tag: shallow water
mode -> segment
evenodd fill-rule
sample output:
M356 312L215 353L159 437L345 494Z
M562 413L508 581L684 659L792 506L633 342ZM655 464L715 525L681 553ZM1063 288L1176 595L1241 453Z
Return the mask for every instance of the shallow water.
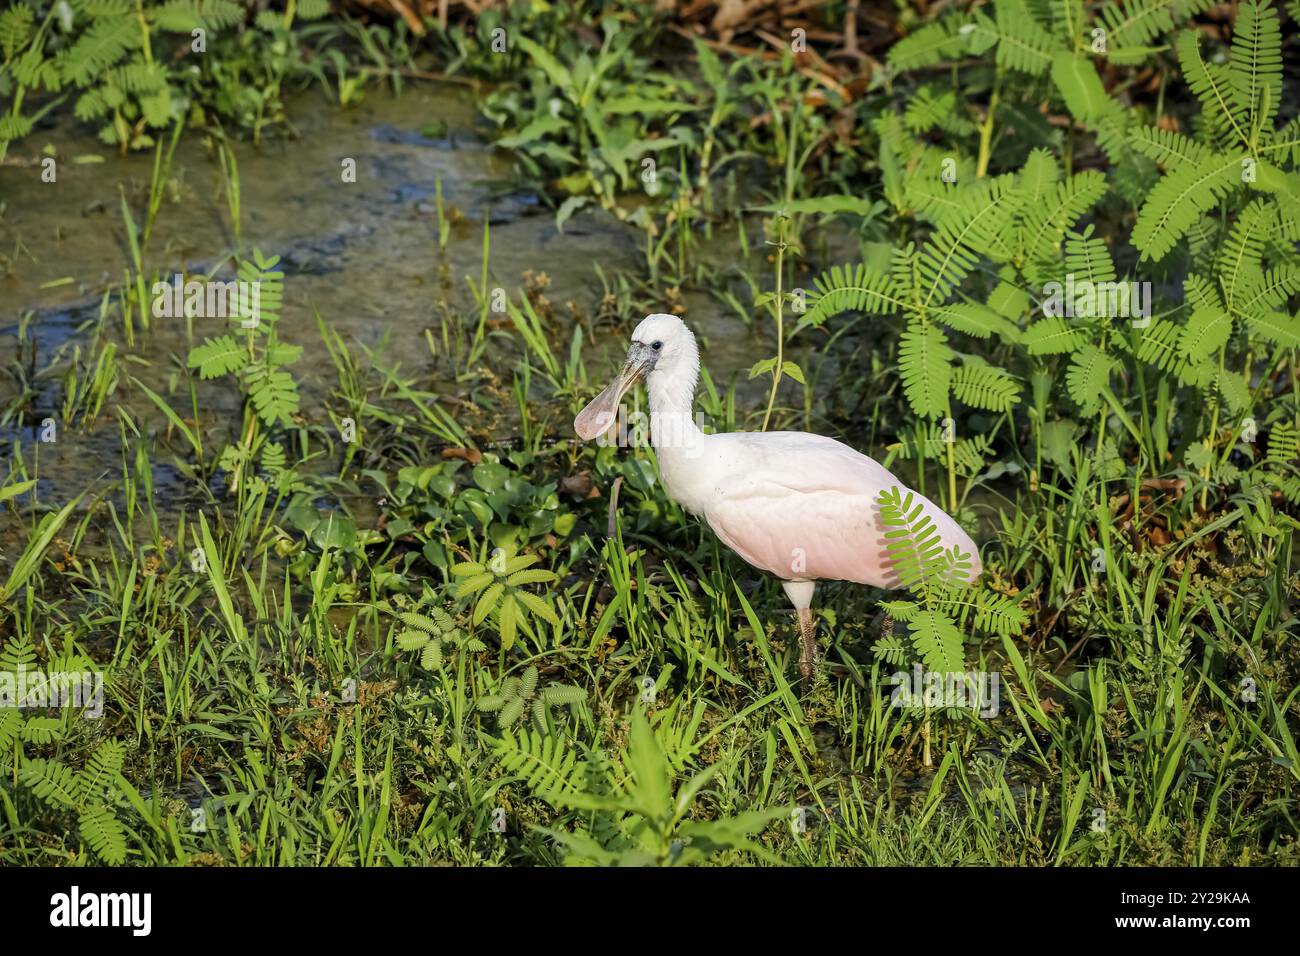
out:
M584 208L560 230L538 194L515 179L513 155L492 147L469 92L459 86L421 86L396 97L376 92L345 110L310 92L289 109L295 135L267 138L260 147L236 142L243 247L282 257L286 288L279 327L281 340L305 347L292 371L300 383L303 415L319 424L328 420L323 406L338 377L315 324L315 310L363 363L360 346L378 350L377 361L416 378L452 408L473 396L431 352L425 332L438 333L447 313L477 317L466 279L480 280L484 220L490 224L489 282L516 297L526 272L547 274L546 295L558 305L573 299L586 316L595 315L603 292L599 273L643 272L644 234L601 209ZM36 132L0 169L0 371L0 409L20 395L13 364L50 371L39 377L23 429L0 425L0 440L15 441L39 478L40 507L57 507L88 487L101 488L121 473L120 429L112 408L118 403L155 436L150 442L158 507L165 516L179 512L187 485L166 451L152 452L167 421L127 377L138 378L189 418L182 368L191 345L227 330L223 318L156 319L126 344L115 304L108 304L104 335L119 344L119 385L94 424L62 427L63 373L78 348L83 363L95 359L95 336L105 296L123 283L131 255L120 206L123 194L142 226L154 161L153 151L122 157L65 114L56 126ZM187 130L175 152L169 185L144 257L144 275L207 274L225 263L235 245L220 163L201 130ZM766 378L748 382L744 369L775 351L765 319L750 326L706 292L692 291L678 299L701 339L705 365L720 387L736 376L742 403L759 405L766 396ZM748 218L750 256L742 257L734 229L722 228L698 249L741 302L749 297L737 267L761 276L770 271L757 216ZM200 418L209 447L224 442L241 398L227 379L198 385ZM612 371L625 346L623 330L601 331L587 365L593 381ZM520 361L518 349L493 344L482 360L507 383ZM446 248L439 248L434 185L439 181L453 224ZM60 422L57 442L43 445L30 424L51 417ZM42 183L39 159L43 148L57 156L57 182ZM838 258L850 259L857 240L841 231L818 230L836 236ZM344 182L343 161L355 160L356 182ZM511 409L493 426L509 437ZM569 337L550 343L558 356L568 353Z
M610 274L639 262L641 236L604 211L582 211L561 234L539 196L512 183L512 157L487 143L468 93L457 87L423 87L396 97L372 94L358 108L342 109L305 95L291 112L298 136L236 146L245 244L282 257L287 279L280 337L306 348L294 371L302 381L303 409L309 417L337 378L314 323L313 309L353 347L385 348L386 361L408 373L432 364L424 330L440 328L440 299L468 313L474 310L464 278L480 276L483 221L491 223L490 280L515 293L526 270L548 274L548 295L559 303L573 298L591 311L601 295L595 264ZM20 320L31 312L21 361L38 369L78 343L87 354L104 293L122 280L130 252L119 206L123 193L140 222L153 166L153 153L120 157L73 122L35 134L0 170L0 248L10 257L0 283L0 356L17 356ZM208 273L234 245L219 162L196 130L181 139L171 170L175 188L168 191L146 252L145 271ZM54 443L28 450L41 463L41 499L63 501L116 467L119 431L106 414L97 428L68 430ZM150 331L138 332L124 369L163 395L171 394L190 342L183 319L154 319ZM227 382L201 386L200 403L213 427L224 427L223 414L237 411L238 396ZM55 376L46 376L33 404L35 420L57 415L62 389ZM441 179L445 207L458 213L447 247L439 249L434 184ZM159 413L133 389L121 387L109 402L128 402L138 419L158 424ZM58 159L56 183L42 183L36 154L48 144ZM741 322L723 317L703 331L731 343ZM193 319L194 340L225 331L224 319ZM34 445L36 435L9 427L2 437ZM0 380L0 402L14 398L17 384ZM343 182L343 162L355 160L356 182ZM101 156L102 164L73 161L84 156ZM167 493L167 469L157 475ZM424 134L436 120L436 139Z

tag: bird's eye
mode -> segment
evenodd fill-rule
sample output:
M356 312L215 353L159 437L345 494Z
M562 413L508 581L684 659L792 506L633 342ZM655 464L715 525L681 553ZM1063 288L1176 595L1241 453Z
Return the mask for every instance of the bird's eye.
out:
M661 350L663 342L659 341L652 342L652 348L657 351Z

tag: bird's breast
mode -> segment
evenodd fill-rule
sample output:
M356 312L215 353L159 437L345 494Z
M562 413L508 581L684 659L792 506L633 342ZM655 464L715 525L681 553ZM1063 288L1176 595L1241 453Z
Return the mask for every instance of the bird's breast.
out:
M710 448L697 446L690 448L667 448L657 449L660 479L666 493L689 513L698 516L705 514L711 501L726 492L728 468Z

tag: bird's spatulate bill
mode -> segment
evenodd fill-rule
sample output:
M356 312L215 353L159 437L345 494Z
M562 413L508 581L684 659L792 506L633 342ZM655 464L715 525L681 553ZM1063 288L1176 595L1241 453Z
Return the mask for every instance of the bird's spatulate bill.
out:
M618 376L579 413L574 421L574 430L583 441L593 440L610 429L616 421L619 402L628 389L632 387L639 377L639 371L629 364L620 372Z

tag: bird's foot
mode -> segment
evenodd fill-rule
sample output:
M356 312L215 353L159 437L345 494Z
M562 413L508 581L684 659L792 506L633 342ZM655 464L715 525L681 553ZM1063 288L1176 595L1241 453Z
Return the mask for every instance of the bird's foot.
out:
M812 678L817 658L816 625L810 609L804 608L798 610L801 641L801 652L800 669L802 678L806 681Z

